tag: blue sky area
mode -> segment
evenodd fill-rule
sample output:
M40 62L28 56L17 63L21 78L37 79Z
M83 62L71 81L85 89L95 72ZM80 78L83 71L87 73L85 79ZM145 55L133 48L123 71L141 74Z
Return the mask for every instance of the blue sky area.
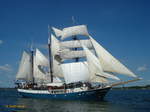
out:
M77 23L80 24L84 24L88 25L89 33L105 48L110 52L123 63L131 69L134 73L143 78L142 81L131 84L132 85L141 85L150 84L150 4L149 0L67 0L5 0L0 0L0 87L12 87L18 67L21 54L23 50L29 48L29 45L33 42L36 47L37 47L45 53L47 52L44 46L46 45L48 36L48 25L57 27L58 28L62 28L67 27L72 25L72 21L71 17L74 16Z

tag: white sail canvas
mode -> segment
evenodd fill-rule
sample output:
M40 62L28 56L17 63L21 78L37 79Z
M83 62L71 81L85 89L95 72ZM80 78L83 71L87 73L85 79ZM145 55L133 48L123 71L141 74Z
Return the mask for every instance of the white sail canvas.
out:
M106 50L98 43L90 36L90 38L94 47L99 58L99 60L104 71L117 73L120 74L126 75L134 77L136 77L136 75L127 68L120 62L114 57Z
M69 63L63 64L61 65L63 72L65 80L66 83L70 83L82 81L88 81L89 79L89 73L88 69L85 65L84 63L86 62L77 62L75 63Z
M92 80L90 81L92 82L105 83L105 84L109 83L109 80L107 78L101 77L96 77Z
M53 58L53 62L52 60L53 64L53 75L59 77L63 77L63 75L62 70L60 66L60 63L57 59L56 61L56 57L54 56L59 55L60 49L60 44L58 43L60 43L58 39L53 35L51 35L51 40L52 44L51 42L51 48L52 54L51 54Z
M26 80L30 82L32 81L31 68L31 57L28 53L24 51L22 55L21 61L19 67L19 69L16 76L16 79L21 79Z
M35 55L36 57L34 58L37 58L36 61L37 64L48 67L49 65L47 57L42 54L44 53L41 53L39 49L36 49L36 54Z
M77 25L79 26L74 26L65 28L62 30L60 30L56 28L52 27L53 30L56 36L59 37L60 36L63 41L64 39L72 36L79 35L89 36L88 29L87 31L87 26L85 25Z
M54 27L52 27L52 29L57 37L60 37L62 35L62 31Z
M87 40L75 40L67 41L63 41L60 43L60 47L63 48L81 48L83 44L84 45L88 48L89 48L89 49L93 47L91 42L88 38Z
M84 46L82 47L84 48L87 58L88 67L91 75L90 80L91 78L91 80L95 78L95 75L99 75L106 78L111 78L112 79L119 80L119 78L117 77L104 72L99 61L95 55L91 52L90 51L89 49Z
M47 65L48 61L47 59L47 62L45 58L46 58L37 48L35 54L35 55L33 59L34 59L34 65L33 63L34 66L33 71L34 69L33 74L35 82L39 83L43 83L44 81L45 79L46 81L46 74L47 74L42 68L42 64L43 66Z

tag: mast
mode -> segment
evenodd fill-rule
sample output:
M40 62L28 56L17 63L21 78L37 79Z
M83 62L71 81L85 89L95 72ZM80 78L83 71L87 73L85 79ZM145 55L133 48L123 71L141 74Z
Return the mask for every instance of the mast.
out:
M72 24L75 25L75 19L73 15L72 18ZM76 35L74 36L73 37L72 39L75 40L73 41L78 40L77 36ZM75 58L75 62L78 62L79 60L79 58ZM76 51L79 49L75 48L73 49Z
M52 64L53 66L52 62L53 64L53 59L51 51L51 42L49 28L49 24L48 27L48 34L49 36L48 41L48 45L49 59L49 67L50 73L49 71L51 79L51 84L53 81L53 69Z
M34 79L34 50L32 46L31 47L30 51L31 49L31 70L32 78L33 84L35 82Z
M78 40L77 36L76 35L74 36L73 37L72 39L75 40L73 41ZM78 62L79 60L78 56L76 59L75 57L75 62ZM77 48L74 48L75 51L77 51Z

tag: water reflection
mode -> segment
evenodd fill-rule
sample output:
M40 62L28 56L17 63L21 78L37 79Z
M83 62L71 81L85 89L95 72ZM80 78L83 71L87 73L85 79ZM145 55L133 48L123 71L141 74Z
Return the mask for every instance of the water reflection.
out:
M25 105L26 108L22 111L24 112L28 112L26 111L31 112L112 112L121 111L123 112L123 109L122 108L111 103L107 101L97 102L99 101L94 102L96 101L89 101L91 102L85 101L64 101L52 100L36 99L32 99L18 98L17 104L20 105Z

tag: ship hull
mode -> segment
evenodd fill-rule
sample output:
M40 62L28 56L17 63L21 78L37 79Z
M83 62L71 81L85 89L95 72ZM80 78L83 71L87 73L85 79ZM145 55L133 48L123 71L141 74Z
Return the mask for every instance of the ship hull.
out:
M109 87L105 88L101 88L85 91L75 92L69 93L53 94L52 94L47 90L30 90L22 89L18 89L19 94L23 97L30 98L42 98L49 99L64 100L103 100L104 98L104 97L110 89L112 87Z

